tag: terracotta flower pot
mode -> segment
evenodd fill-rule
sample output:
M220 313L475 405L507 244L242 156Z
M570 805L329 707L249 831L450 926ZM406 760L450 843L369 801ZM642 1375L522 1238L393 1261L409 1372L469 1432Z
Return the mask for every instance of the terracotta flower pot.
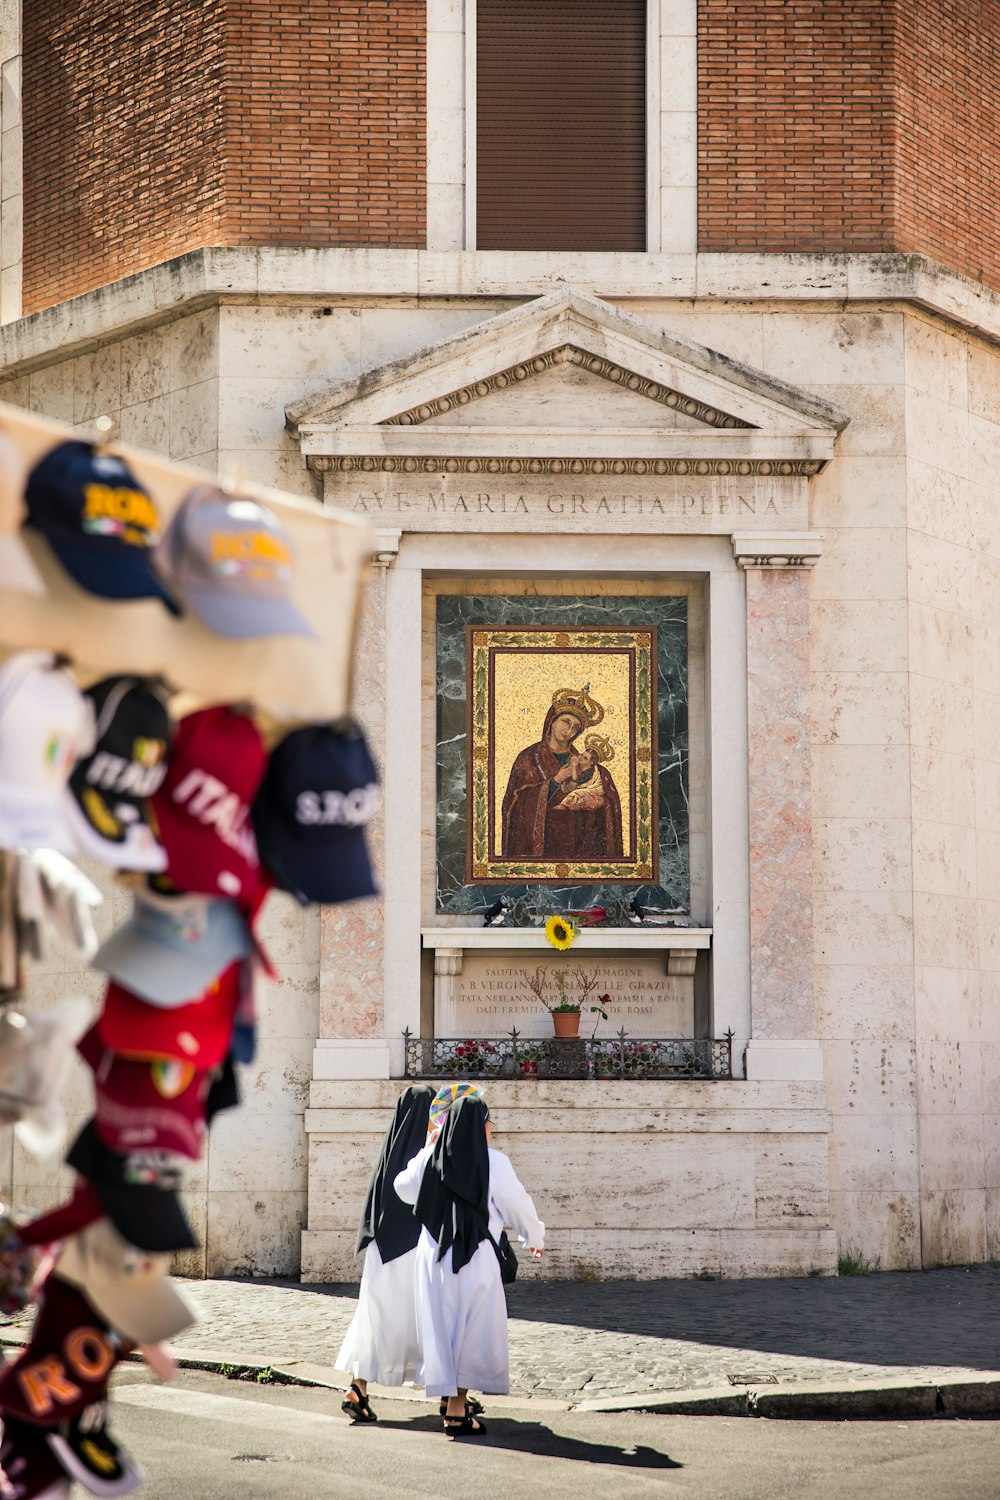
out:
M563 1012L553 1011L552 1018L555 1038L575 1038L579 1036L580 1016L580 1011L567 1011Z

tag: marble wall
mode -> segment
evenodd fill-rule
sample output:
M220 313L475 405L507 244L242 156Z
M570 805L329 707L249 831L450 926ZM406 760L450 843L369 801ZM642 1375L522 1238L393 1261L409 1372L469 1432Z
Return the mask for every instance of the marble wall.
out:
M815 1008L831 1118L828 1209L840 1241L898 1268L1000 1255L1000 879L995 851L1000 835L1000 546L995 523L1000 452L1000 355L985 339L901 304L667 300L652 286L627 304L636 313L835 402L852 416L833 462L810 483L810 524L825 535L825 554L808 577ZM284 424L284 404L481 321L510 300L456 294L451 299L227 301L0 378L0 396L83 428L100 413L118 415L123 440L310 494L312 481ZM268 920L283 979L264 1002L262 1067L248 1074L244 1110L218 1125L195 1193L210 1269L292 1273L306 1205L304 1109L325 964L329 1036L339 1035L345 1017L335 978L336 933L282 904ZM705 769L723 706L691 759L692 909L707 900ZM15 1198L43 1208L60 1190L55 1174L8 1145L2 1149ZM95 995L94 982L61 959L32 982L40 1003L78 986ZM309 1136L320 1184L339 1158L340 1126ZM826 1181L826 1137L798 1167L795 1183ZM333 1224L320 1200L310 1206L310 1233L347 1235L347 1207ZM314 1264L346 1269L341 1254L319 1247ZM595 1230L579 1256L611 1253ZM87 1108L79 1081L69 1099L75 1119ZM433 869L423 918L434 913ZM433 640L434 603L424 631Z

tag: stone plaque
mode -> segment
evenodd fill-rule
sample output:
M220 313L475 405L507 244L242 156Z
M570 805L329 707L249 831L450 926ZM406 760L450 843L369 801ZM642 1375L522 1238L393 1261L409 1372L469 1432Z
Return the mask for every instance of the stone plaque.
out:
M732 472L707 477L694 472L659 474L651 473L652 461L640 473L618 474L611 462L604 474L575 474L573 460L561 464L562 472L542 477L532 473L527 459L521 473L446 473L446 460L426 460L433 473L326 473L325 500L378 526L408 531L541 532L645 533L724 534L738 531L807 528L808 520L807 480L794 462L766 464L765 474L740 475L735 462L727 466ZM365 459L341 460L362 469Z
M527 984L540 966L544 971L545 992L555 1004L559 997L555 974L559 968L566 974L568 996L576 996L580 972L599 975L594 997L607 993L610 997L607 1022L586 1009L581 1015L580 1036L591 1036L597 1022L597 1037L615 1036L623 1025L628 1035L638 1038L676 1038L693 1036L693 976L667 976L665 954L588 955L586 963L556 954L534 953L523 958L504 953L465 951L461 972L449 979L450 1001L439 991L435 1029L438 1036L505 1036L514 1026L523 1037L552 1036L552 1020Z

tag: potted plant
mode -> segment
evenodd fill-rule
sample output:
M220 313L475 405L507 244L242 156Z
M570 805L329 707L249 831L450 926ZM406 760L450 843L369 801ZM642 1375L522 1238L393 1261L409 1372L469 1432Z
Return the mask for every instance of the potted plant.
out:
M578 1037L581 1013L599 982L599 970L591 972L583 970L575 971L576 992L572 992L566 971L560 968L554 971L554 980L559 998L551 1004L545 993L545 968L539 965L533 977L527 977L528 986L552 1017L554 1036L562 1039Z
M528 1046L518 1048L518 1064L520 1075L526 1078L538 1078L539 1066L545 1056L543 1048Z

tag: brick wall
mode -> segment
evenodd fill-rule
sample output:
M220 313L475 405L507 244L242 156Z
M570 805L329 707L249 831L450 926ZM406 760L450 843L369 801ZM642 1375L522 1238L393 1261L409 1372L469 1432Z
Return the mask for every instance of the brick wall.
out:
M871 0L700 0L698 45L699 249L776 251L885 250L891 248L891 155L894 137L891 91L893 6Z
M1000 284L1000 219L996 207L1000 176L1000 0L970 5L963 0L890 0L699 0L699 248L708 251L751 250L777 252L889 251L923 254L996 287Z
M1000 8L999 0L923 0L919 5L897 0L898 45L896 71L898 183L895 210L894 249L927 255L992 287L1000 287Z
M23 9L24 231L23 306L27 313L149 266L198 245L218 243L223 199L223 145L221 99L223 32L221 6L211 0L67 0L28 0Z
M160 0L32 0L24 6L24 309L28 313L200 246L215 244L422 246L425 238L425 2L417 0Z
M425 242L425 98L426 0L254 0L227 0L227 87L224 111L228 151L225 238L227 244L422 246Z

